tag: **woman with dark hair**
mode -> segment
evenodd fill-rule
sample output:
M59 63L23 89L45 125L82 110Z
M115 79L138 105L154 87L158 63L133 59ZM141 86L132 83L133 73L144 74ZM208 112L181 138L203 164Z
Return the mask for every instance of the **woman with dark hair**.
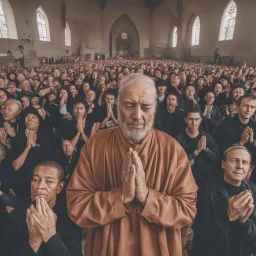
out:
M69 121L61 124L60 128L60 132L63 139L68 140L70 140L72 144L77 150L79 152L86 141L90 138L92 129L94 124L93 120L86 118L88 117L88 113L89 107L85 99L81 98L77 98L74 100L73 107L73 116L72 120Z
M203 76L202 76L198 77L198 78L196 82L197 95L200 99L201 100L205 99L204 98L204 93L205 93L204 91L205 81Z
M0 107L2 107L7 100L8 99L13 98L12 94L10 92L3 88L0 88Z
M73 99L71 94L69 90L65 88L62 87L59 91L58 94L59 106L60 110L60 114L65 115L69 113L70 115L72 112L72 105Z
M69 89L69 90L71 94L73 99L78 95L78 92L76 86L72 84L70 84Z
M96 86L97 82L98 74L95 70L94 73L93 71L89 79L90 85L95 86Z
M24 112L24 119L19 122L24 123L23 129L19 129L15 139L12 143L10 153L12 160L12 164L15 171L15 175L14 179L13 186L15 193L18 198L25 198L30 196L30 183L32 178L32 174L35 166L39 163L45 160L53 160L54 150L53 137L45 122L41 117L36 109L32 107L28 107Z
M84 81L81 86L79 90L79 97L83 97L85 98L87 91L90 90L90 85L89 81Z

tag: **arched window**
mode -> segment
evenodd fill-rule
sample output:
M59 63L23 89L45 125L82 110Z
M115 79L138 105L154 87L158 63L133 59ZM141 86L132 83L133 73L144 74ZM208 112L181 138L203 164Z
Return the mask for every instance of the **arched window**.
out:
M14 39L18 39L18 37L16 25L14 16L12 8L8 0L0 0L0 38L7 38Z
M177 27L174 27L172 39L172 47L176 47L177 45Z
M38 26L39 38L41 41L50 41L50 35L49 24L47 16L41 7L39 7L36 12L37 22Z
M225 9L223 14L221 24L219 36L219 41L230 40L234 39L233 38L235 27L237 11L237 8L236 3L232 0L231 0Z
M70 28L67 22L66 21L65 36L65 45L67 46L71 46L71 33Z
M197 16L194 21L192 28L192 46L195 45L199 45L200 35L200 20L199 16Z
M3 7L2 1L0 1L0 38L8 38L8 32L5 16L4 12Z

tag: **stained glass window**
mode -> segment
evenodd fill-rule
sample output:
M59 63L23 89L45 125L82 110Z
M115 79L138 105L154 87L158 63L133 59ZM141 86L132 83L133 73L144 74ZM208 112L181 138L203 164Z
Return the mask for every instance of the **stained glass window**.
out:
M3 7L2 1L0 0L0 38L8 38L8 30L7 26L4 12Z
M192 28L192 45L199 45L200 35L200 20L199 16L197 16L194 21Z
M174 27L172 41L172 47L176 47L177 45L177 27Z
M235 2L232 0L231 0L227 6L223 14L220 31L219 37L219 41L228 40L232 40L233 38L235 27L237 11L237 7Z
M46 20L47 18L45 17L45 13L43 12L41 8L40 8L36 10L37 21L38 27L39 37L41 41L50 41L47 35L47 20Z

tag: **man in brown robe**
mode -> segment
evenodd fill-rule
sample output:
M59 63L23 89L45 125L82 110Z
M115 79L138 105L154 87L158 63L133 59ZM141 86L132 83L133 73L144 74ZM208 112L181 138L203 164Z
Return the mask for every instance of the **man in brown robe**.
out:
M196 213L196 193L197 189L186 154L180 145L175 140L165 133L152 129L156 106L156 90L153 81L148 77L138 74L132 74L123 81L119 89L118 106L118 116L119 126L102 131L87 141L81 152L79 161L67 189L67 198L69 217L79 226L86 229L86 238L84 251L86 256L182 256L182 249L181 228L192 222Z

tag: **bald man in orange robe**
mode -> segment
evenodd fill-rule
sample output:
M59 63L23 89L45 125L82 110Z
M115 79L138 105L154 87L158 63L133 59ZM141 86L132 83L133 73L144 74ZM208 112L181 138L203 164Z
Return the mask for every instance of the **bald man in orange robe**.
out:
M156 90L153 81L148 77L138 74L132 74L123 81L120 87L118 101L118 112L119 127L111 128L100 132L87 141L81 152L80 158L67 189L67 199L69 216L76 224L86 230L86 239L84 247L85 256L182 256L182 249L181 228L191 223L196 215L196 193L197 189L186 154L180 145L175 140L165 133L152 129L156 106Z

